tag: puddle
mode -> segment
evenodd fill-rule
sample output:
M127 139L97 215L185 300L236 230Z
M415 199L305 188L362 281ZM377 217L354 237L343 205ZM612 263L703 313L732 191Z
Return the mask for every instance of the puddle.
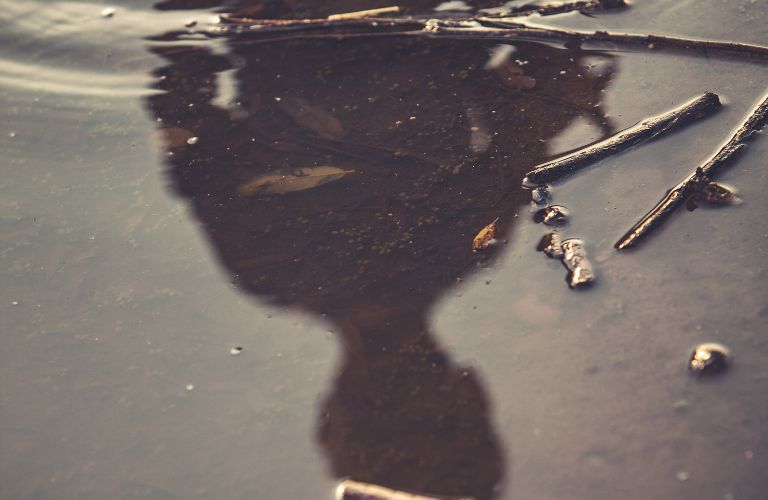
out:
M217 12L233 10L252 17L315 17L386 6L378 2L230 2L168 0L14 5L0 20L0 43L7 49L0 64L0 98L7 108L0 135L6 158L0 187L0 265L5 348L0 361L3 489L14 498L50 495L60 498L329 498L343 479L429 495L485 498L759 498L765 488L766 438L768 372L764 334L766 175L761 163L768 149L763 133L721 178L738 189L741 205L679 213L635 251L617 255L612 244L669 188L722 143L764 91L768 66L713 55L635 52L599 47L514 42L396 38L295 40L263 45L241 37L189 37ZM585 169L533 195L520 182L531 167L680 104L708 89L722 95L727 105L713 117ZM742 40L756 41L758 10L747 1L727 11L709 1L683 22L665 15L659 1L618 13L550 18L579 28L609 26L729 38L739 18L753 28ZM582 244L598 279L588 289L569 290L562 261L544 258L536 246L553 228L533 221L545 204L568 207L568 224L557 228L558 239ZM687 372L690 352L705 341L723 343L733 355L727 370L705 382ZM414 1L403 7L403 15L495 7L492 2Z

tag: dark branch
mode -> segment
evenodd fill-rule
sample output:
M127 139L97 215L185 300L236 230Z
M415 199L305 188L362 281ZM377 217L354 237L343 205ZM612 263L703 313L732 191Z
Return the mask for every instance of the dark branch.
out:
M644 217L627 232L615 245L616 250L622 250L636 245L652 231L662 224L672 213L679 208L694 191L700 187L702 180L714 178L738 153L744 149L752 135L764 127L768 119L768 94L754 110L749 117L733 135L728 142L717 151L706 163L695 170L682 181L670 190L658 204Z
M728 41L717 41L648 34L638 34L601 31L581 31L550 27L535 27L519 23L520 16L511 15L503 17L484 16L445 19L437 17L366 17L347 19L256 20L244 18L224 17L221 25L207 34L215 36L244 35L262 37L264 41L283 41L287 39L310 38L325 38L340 39L377 36L421 37L475 40L516 40L611 43L652 50L667 48L687 50L724 52L753 57L768 58L768 46ZM286 34L290 32L291 36L269 37L278 34ZM307 36L306 31L316 32Z
M538 166L525 175L524 184L541 184L553 181L602 159L625 150L642 142L675 130L718 109L721 105L719 98L715 93L707 92L702 95L691 100L686 103L663 114L647 118L628 128L623 130L604 140L588 146Z

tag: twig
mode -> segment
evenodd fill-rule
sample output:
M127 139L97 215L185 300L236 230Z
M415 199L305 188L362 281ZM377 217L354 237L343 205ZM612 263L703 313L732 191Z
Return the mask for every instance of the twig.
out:
M439 14L393 18L379 17L385 14L399 12L400 7L395 6L331 15L324 19L278 20L268 20L246 17L235 14L222 16L222 20L236 24L280 24L284 25L295 24L310 25L325 24L329 21L353 20L365 20L369 22L376 20L385 22L390 21L400 21L404 20L425 22L430 19L442 17ZM477 18L509 18L530 16L536 14L545 16L577 11L586 11L598 9L608 9L626 7L625 0L576 0L571 2L558 2L542 5L525 5L504 9L498 13L484 13L480 16L466 16L461 20L473 20Z
M369 17L333 20L324 19L276 20L262 20L228 17L222 17L222 25L206 33L215 36L238 35L267 36L277 33L304 31L320 31L311 35L297 34L289 38L283 37L264 41L283 41L287 39L310 38L326 38L339 39L376 36L441 38L475 40L507 40L516 39L537 41L586 42L614 43L621 45L639 47L652 50L666 48L692 50L729 52L746 56L768 58L768 46L728 41L718 41L649 34L638 34L601 31L580 31L549 27L535 27L517 23L514 16L499 18L485 16L460 19L449 19L414 17ZM412 29L404 31L388 31L395 27Z
M746 147L748 141L754 133L762 129L768 120L768 95L766 95L761 102L752 112L749 117L733 135L727 143L723 146L703 165L699 167L669 191L657 205L625 234L615 245L616 250L622 250L634 246L667 219L701 185L702 180L712 178L717 174L741 151Z
M540 165L527 173L524 180L524 184L533 185L554 181L577 170L611 155L618 153L643 141L651 139L665 133L670 132L694 120L702 117L718 109L721 105L719 98L715 93L707 92L663 114L647 118L628 128L606 139Z
M400 11L399 6L390 6L392 7L387 7L344 13L331 15L326 19L331 20L351 19L368 17L379 16L383 14L395 13Z

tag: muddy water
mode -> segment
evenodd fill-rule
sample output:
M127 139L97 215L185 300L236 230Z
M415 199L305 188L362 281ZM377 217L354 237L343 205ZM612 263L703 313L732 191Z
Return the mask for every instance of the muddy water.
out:
M382 5L376 2L191 2L113 2L114 15L104 18L102 2L5 2L0 19L3 179L0 183L3 348L0 360L0 489L6 498L331 498L338 479L345 477L423 493L509 499L665 498L760 499L766 488L768 434L765 247L768 238L764 133L721 179L737 187L743 205L679 214L635 252L616 254L611 245L671 186L721 143L765 90L766 65L712 54L630 52L607 46L562 47L542 44L428 40L304 41L262 45L240 38L179 37L179 31L205 29L215 11L247 8L250 16L312 17ZM572 213L562 235L583 238L598 272L595 287L576 292L566 288L564 267L534 249L546 229L533 222L530 193L519 187L522 174L535 164L668 109L708 89L720 93L727 104L715 117L599 164L552 187L553 199ZM563 26L636 30L763 42L768 38L761 3L657 2L591 18L575 14L545 20ZM734 354L731 369L712 380L693 379L684 368L691 347L706 340L726 344ZM470 249L474 234L499 216L498 244L478 255ZM440 2L419 1L406 6L412 12L428 12Z

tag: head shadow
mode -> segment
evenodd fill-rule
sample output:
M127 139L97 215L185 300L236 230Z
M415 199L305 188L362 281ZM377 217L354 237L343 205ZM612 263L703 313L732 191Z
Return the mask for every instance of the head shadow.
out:
M498 240L507 239L519 214L526 214L531 195L520 187L523 172L548 157L547 143L578 118L587 118L607 134L610 128L601 115L600 100L614 70L606 55L522 42L513 46L487 42L389 39L293 41L264 45L234 38L224 41L225 51L206 45L158 43L151 49L168 63L156 71L158 93L145 100L167 155L169 188L189 202L221 264L243 290L265 302L318 314L335 323L344 353L338 376L320 408L317 435L334 475L429 494L492 499L505 479L505 455L493 428L490 403L474 370L455 364L428 329L427 317L434 304L476 268L491 264L501 245L473 254L471 240L479 230L499 216ZM590 70L588 61L602 61L599 71Z

